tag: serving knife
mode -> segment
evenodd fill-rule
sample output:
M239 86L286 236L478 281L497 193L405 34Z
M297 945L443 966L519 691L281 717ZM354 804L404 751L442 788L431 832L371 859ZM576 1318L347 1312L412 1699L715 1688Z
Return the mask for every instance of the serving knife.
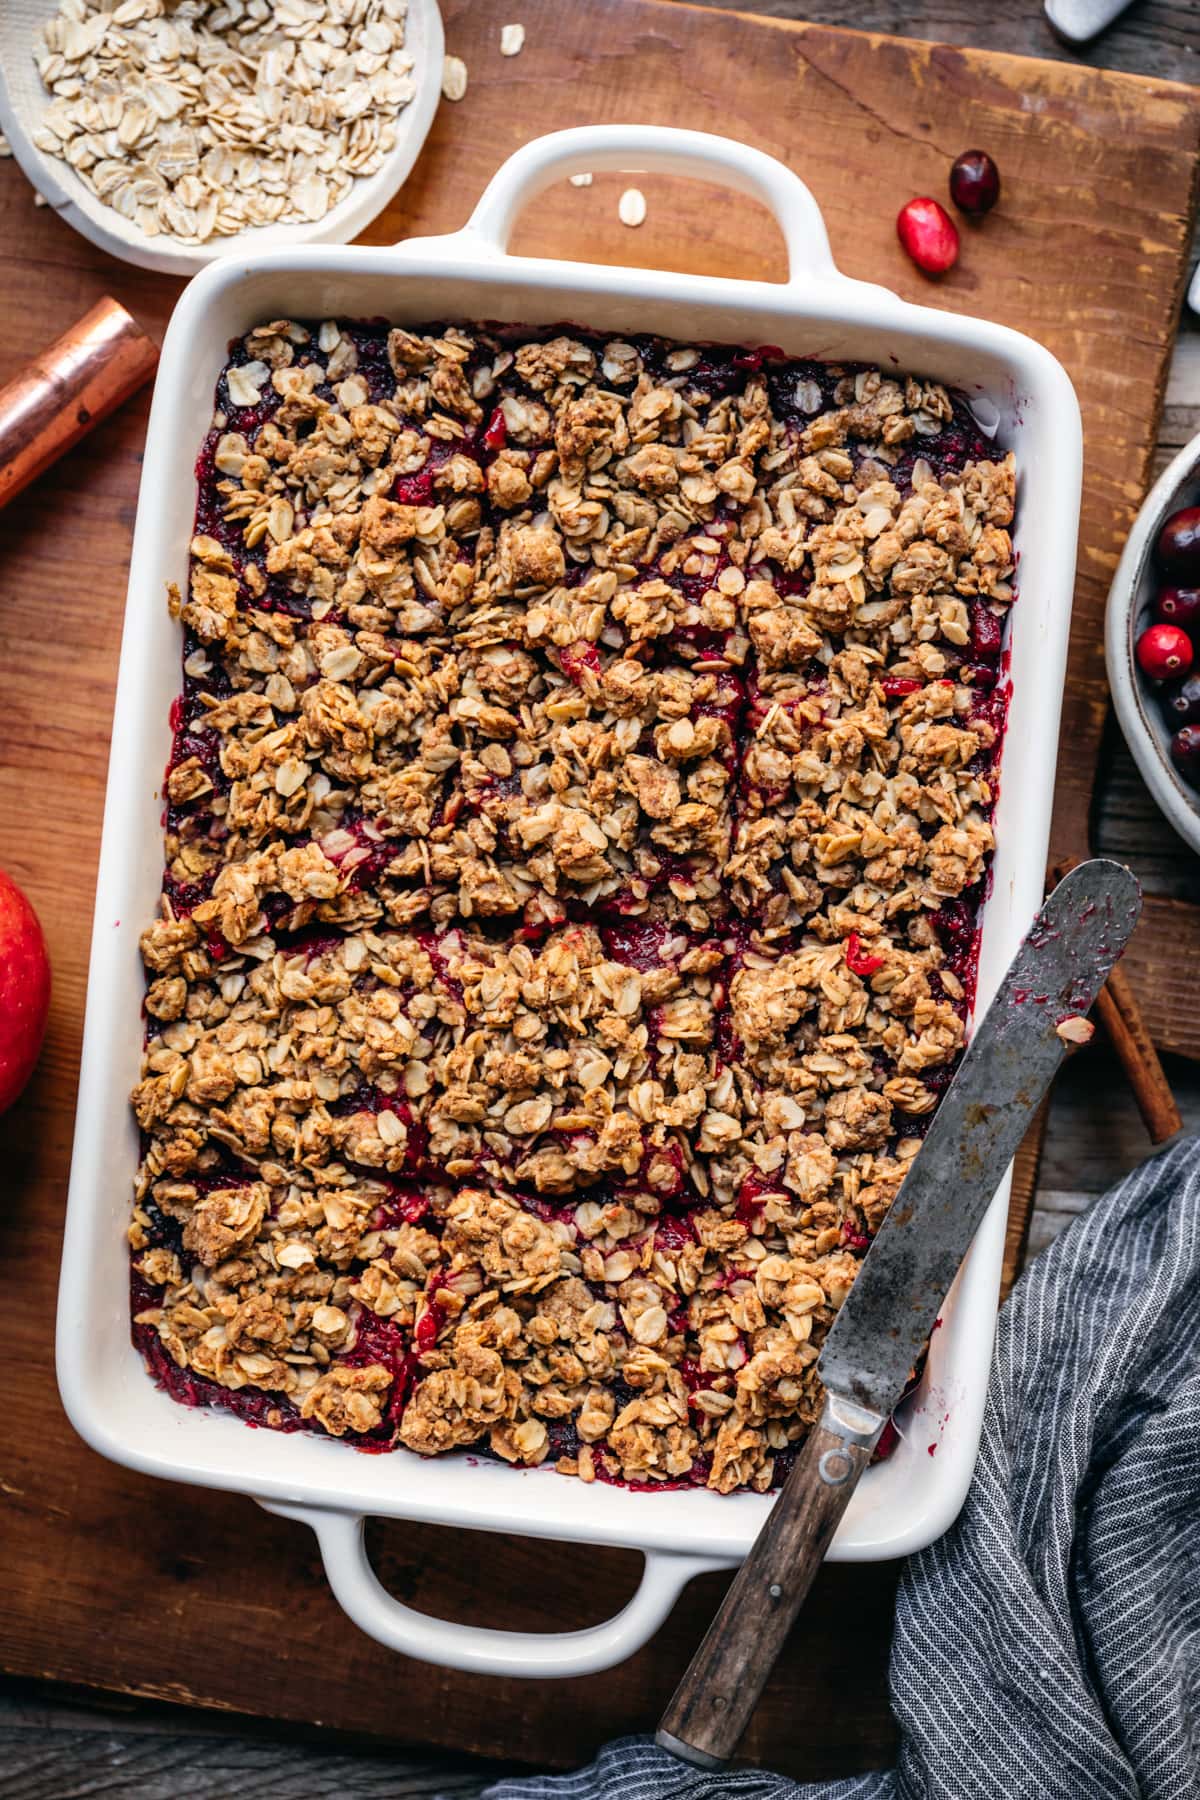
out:
M827 1393L821 1414L662 1719L656 1742L681 1759L708 1770L725 1766L740 1740L779 1652L891 1413L902 1397L953 1279L1010 1161L1073 1040L1083 1034L1066 1022L1086 1015L1132 933L1141 909L1140 887L1128 868L1096 858L1075 867L1055 888L1020 946L957 1071L827 1338L817 1367Z

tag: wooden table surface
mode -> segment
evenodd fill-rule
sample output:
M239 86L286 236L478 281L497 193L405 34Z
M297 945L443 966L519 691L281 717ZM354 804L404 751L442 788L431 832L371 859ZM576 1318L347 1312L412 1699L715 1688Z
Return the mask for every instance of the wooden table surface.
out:
M225 1796L353 1800L370 1795L475 1795L490 1773L468 1759L385 1753L342 1737L290 1730L286 1743L261 1725L141 1705L113 1711L110 1702L13 1683L0 1697L0 1795L29 1800L64 1800L106 1792L154 1800L159 1796ZM1103 1051L1095 1051L1060 1084L1051 1119L1030 1248L1040 1248L1085 1200L1144 1154L1144 1143L1127 1092ZM1046 56L1063 55L1031 0L994 9L995 19L953 0L923 0L911 5L873 3L801 5L795 0L770 0L755 10ZM1132 860L1152 891L1179 897L1200 898L1199 867L1155 813L1121 744L1109 742L1095 818L1096 845ZM1196 78L1197 14L1192 4L1139 5L1083 59L1110 67L1174 78ZM1161 433L1160 460L1200 427L1200 340L1188 322L1178 350ZM1171 1065L1172 1078L1189 1124L1200 1123L1200 1079L1185 1065ZM536 1765L539 1745L529 1742L527 1759Z

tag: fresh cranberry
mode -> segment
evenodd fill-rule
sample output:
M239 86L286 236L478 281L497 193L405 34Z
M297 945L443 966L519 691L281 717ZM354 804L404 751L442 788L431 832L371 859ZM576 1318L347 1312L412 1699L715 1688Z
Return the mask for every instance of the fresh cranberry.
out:
M1200 722L1200 674L1193 673L1176 688L1163 696L1163 709L1171 726L1179 727Z
M1166 680L1186 675L1193 661L1193 647L1188 634L1175 625L1156 624L1147 628L1139 637L1136 644L1136 658L1144 674L1155 680Z
M1156 548L1159 565L1166 573L1188 580L1200 575L1200 505L1177 511L1165 521L1160 531Z
M944 208L933 198L926 196L912 199L902 208L897 218L897 233L903 248L920 269L930 274L942 274L952 267L958 257L960 242L956 227Z
M1200 725L1187 725L1175 733L1171 741L1171 757L1180 773L1193 785L1200 785Z
M1000 194L1000 176L994 160L984 151L976 149L963 152L952 165L949 183L952 200L958 208L969 215L984 215L995 206Z
M1187 631L1195 638L1200 631L1200 588L1168 587L1160 591L1155 602L1153 612L1156 621L1175 625Z

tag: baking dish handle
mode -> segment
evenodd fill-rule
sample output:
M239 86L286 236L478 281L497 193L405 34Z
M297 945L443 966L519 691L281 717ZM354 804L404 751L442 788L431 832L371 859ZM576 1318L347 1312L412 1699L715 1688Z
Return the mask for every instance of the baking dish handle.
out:
M480 1628L441 1620L405 1605L390 1594L372 1570L365 1542L365 1517L348 1513L262 1501L266 1510L308 1525L316 1534L328 1582L342 1609L364 1632L392 1650L429 1663L476 1673L545 1679L579 1676L603 1671L629 1658L653 1636L670 1612L682 1587L696 1574L732 1565L724 1561L648 1549L639 1589L621 1612L600 1624L575 1631L542 1633Z
M651 172L713 179L761 202L774 214L786 242L790 284L816 277L841 278L834 264L822 215L808 187L786 165L762 151L718 135L651 125L609 125L568 129L542 136L524 145L501 166L484 191L465 229L491 255L504 255L516 219L527 204L552 183L571 174L590 172Z

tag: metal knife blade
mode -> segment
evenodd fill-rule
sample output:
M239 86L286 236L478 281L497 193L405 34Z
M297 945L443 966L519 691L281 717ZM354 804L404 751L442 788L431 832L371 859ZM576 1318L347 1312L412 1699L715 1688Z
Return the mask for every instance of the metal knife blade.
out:
M1096 858L1076 867L1054 889L1019 948L934 1117L931 1127L825 1341L818 1368L826 1389L886 1418L898 1402L962 1260L1003 1175L1069 1047L1055 1028L1064 1017L1087 1014L1133 931L1141 909L1141 888L1127 867Z

